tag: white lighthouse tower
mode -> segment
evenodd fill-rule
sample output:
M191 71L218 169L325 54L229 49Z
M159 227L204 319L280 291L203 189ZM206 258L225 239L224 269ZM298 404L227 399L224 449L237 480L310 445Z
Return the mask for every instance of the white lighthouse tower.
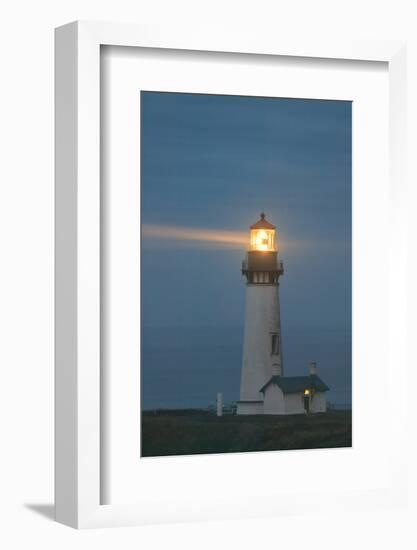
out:
M265 214L261 213L260 220L250 227L250 236L247 254L242 266L242 273L246 278L246 306L244 336L243 357L241 376L240 399L237 404L237 414L264 414L264 395L261 390L271 377L283 376L283 365L279 297L279 279L283 272L283 262L278 259L278 252L276 244L276 227L266 220Z

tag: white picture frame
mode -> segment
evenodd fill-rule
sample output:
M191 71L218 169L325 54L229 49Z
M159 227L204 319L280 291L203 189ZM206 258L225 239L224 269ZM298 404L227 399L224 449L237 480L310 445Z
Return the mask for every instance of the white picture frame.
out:
M204 28L185 29L153 28L125 24L77 22L56 29L56 425L56 520L76 528L126 525L160 521L156 512L146 513L133 504L102 505L101 492L101 417L107 413L101 406L100 363L100 150L100 47L104 45L272 55L341 60L380 61L388 63L389 77L389 125L390 184L395 200L393 207L392 232L397 240L405 239L404 155L405 145L405 45L400 42L376 41L344 41L328 43L324 41L289 41L272 36L218 29L215 34ZM396 502L404 497L406 481L402 468L404 450L399 433L397 449L392 464L396 474L391 476L385 492L370 491L369 502ZM406 364L405 337L396 343L398 365L397 378L400 397L405 390ZM271 509L271 513L305 510L311 504L307 500L300 506L295 495ZM406 323L405 296L403 292L398 299L389 301L390 315ZM220 493L218 501L211 503L206 512L209 518L211 507L216 510L212 517L238 517L241 512L238 507L231 513L226 512ZM396 262L397 279L405 286L405 251L400 249ZM161 516L167 521L186 518L175 511L175 505L168 504ZM345 495L341 494L336 503L343 509L349 506ZM395 412L397 423L405 416L405 404ZM358 499L352 499L350 505L356 506ZM359 496L366 505L365 494Z

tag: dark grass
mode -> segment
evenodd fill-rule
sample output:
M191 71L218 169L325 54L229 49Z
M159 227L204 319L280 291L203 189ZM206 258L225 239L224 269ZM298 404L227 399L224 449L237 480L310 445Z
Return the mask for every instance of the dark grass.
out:
M228 416L218 417L213 414L195 410L179 411L160 411L156 414L145 411L142 415L142 457L158 456L224 453L256 451L303 449L348 447L352 446L351 411L330 411L325 413L310 415L266 416Z

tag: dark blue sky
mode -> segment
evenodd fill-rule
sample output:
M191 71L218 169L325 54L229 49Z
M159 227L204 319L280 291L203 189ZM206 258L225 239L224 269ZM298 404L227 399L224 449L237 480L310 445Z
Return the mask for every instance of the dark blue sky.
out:
M351 102L141 92L141 194L142 226L165 226L206 230L245 232L264 209L269 220L277 226L281 258L284 262L285 272L280 287L283 338L287 327L315 326L350 331L351 317ZM184 335L193 327L214 327L243 327L245 286L239 270L245 251L245 245L224 246L217 243L157 237L144 231L142 241L142 323L144 328L183 330ZM141 371L146 375L147 361L144 353ZM191 369L198 359L194 354L189 360ZM285 363L292 363L289 355Z

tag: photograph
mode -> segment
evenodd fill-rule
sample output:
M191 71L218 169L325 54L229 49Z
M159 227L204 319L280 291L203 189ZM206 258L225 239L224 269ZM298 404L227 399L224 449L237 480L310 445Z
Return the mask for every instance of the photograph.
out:
M412 153L417 150L417 65L416 2L267 2L162 0L130 2L20 0L2 3L2 106L3 154L1 162L2 283L0 364L2 368L1 550L92 550L228 550L252 550L260 544L284 546L288 550L359 550L370 541L377 550L415 550L417 506L417 451L415 398L416 376L414 341L417 324L417 164Z
M140 152L140 298L141 458L183 455L352 447L352 101L166 92L140 91Z

